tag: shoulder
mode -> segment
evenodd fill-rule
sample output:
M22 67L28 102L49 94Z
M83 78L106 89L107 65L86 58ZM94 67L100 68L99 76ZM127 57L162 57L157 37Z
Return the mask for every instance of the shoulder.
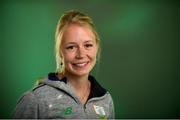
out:
M113 104L113 100L112 96L109 91L107 91L106 96L108 103Z
M39 85L35 87L34 88L27 91L23 93L21 97L19 98L18 103L27 103L25 102L32 103L38 103L38 98L36 93L39 92L40 93L39 89L40 90L41 90L45 88L45 85Z
M62 92L60 91L56 88L45 84L41 84L35 87L30 91L32 95L33 94L35 98L36 96L36 99L40 100L43 101L41 100L46 100L53 97L54 95L60 93L58 92Z
M19 98L18 102L19 104L23 102L27 102L26 101L30 103L35 103L38 101L34 98L36 98L34 94L32 93L34 92L28 91L26 92Z
M100 98L101 100L107 103L109 103L113 102L112 96L109 91L105 91L107 92L101 97Z

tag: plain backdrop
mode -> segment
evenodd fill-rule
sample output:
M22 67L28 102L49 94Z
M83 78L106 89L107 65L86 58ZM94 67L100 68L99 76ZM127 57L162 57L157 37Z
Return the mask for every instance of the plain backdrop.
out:
M10 118L13 110L18 100L22 94L28 90L32 89L37 79L44 77L50 72L54 72L56 68L55 62L54 45L54 38L57 22L64 11L74 9L87 13L93 19L101 39L101 43L102 49L101 58L92 73L102 85L111 93L113 98L116 112L116 118L180 118L180 93L179 84L180 86L179 62L180 18L180 5L178 1L156 1L126 2L119 0L115 1L111 0L48 0L39 0L41 1L29 0L5 0L0 2L0 88L0 118Z

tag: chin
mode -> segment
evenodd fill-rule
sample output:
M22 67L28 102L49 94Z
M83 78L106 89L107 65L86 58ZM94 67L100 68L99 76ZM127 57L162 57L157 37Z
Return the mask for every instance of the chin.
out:
M74 71L73 74L77 76L82 76L89 75L90 72L80 71Z

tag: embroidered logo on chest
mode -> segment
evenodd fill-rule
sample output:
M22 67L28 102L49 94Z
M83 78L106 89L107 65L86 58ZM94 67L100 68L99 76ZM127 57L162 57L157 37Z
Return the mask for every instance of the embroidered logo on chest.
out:
M72 107L68 107L64 109L64 115L71 115L73 111L72 112Z
M99 106L93 105L95 112L98 118L102 119L106 119L106 114L103 107Z
M72 106L68 106L66 107L65 107L58 112L58 116L66 118L72 117L74 115L73 108Z

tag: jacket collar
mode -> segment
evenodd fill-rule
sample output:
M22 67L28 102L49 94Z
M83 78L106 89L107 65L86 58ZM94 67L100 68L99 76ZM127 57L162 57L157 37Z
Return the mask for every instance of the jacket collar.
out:
M88 98L89 100L91 98L104 96L106 94L107 90L102 87L96 80L93 76L89 75L88 79L91 83L91 89L90 94ZM52 81L61 81L65 83L66 85L67 83L67 78L65 77L61 79L60 80L57 76L57 73L49 73L48 75L48 79Z

